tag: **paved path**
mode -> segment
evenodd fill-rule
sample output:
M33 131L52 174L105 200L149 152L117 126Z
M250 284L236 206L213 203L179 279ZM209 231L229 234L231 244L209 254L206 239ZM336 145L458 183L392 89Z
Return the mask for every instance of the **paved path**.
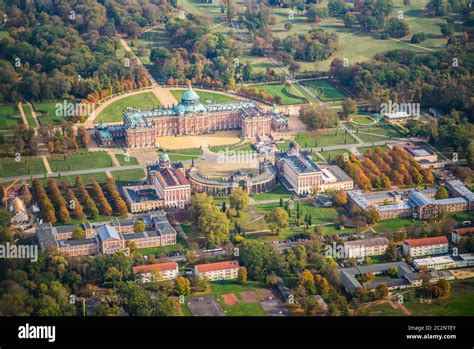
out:
M108 154L111 158L114 165L115 166L120 167L120 164L116 157L114 152L109 150L110 151L107 151Z
M391 140L387 139L387 140L380 141L367 143L351 144L344 144L329 146L321 147L317 147L307 148L313 151L317 152L321 151L321 149L324 151L330 150L334 150L347 149L355 146L359 148L367 147L378 146L389 144L396 144L400 142L401 141L395 140Z
M46 156L43 155L42 158L44 165L48 174L51 174L52 172L51 168Z
M136 169L145 169L147 165L130 165L126 166L112 167L92 169L69 171L55 172L51 172L45 175L48 177L59 177L59 175L64 176L75 176L79 175L97 173L111 171L131 170ZM41 179L46 177L45 176L44 172L43 174L29 175L16 176L12 177L7 177L1 178L1 182L8 182L12 181L16 179L23 180L28 180L37 178Z
M28 127L29 129L29 126L26 116L22 107L22 103L18 103L17 106L19 111L22 118L23 123L27 129Z

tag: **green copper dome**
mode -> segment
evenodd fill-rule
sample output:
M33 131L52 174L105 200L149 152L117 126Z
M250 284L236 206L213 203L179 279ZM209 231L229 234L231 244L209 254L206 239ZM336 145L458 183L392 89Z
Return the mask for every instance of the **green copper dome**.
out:
M196 104L199 100L200 97L199 96L195 91L193 91L191 86L190 85L189 89L184 92L181 98L181 103L184 105Z
M170 160L170 159L167 153L162 153L159 158L160 162L169 162Z

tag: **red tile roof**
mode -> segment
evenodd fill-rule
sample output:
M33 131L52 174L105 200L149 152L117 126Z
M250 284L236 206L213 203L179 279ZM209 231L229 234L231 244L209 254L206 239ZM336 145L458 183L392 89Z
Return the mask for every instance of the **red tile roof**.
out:
M226 261L224 262L211 263L207 264L196 265L196 269L200 272L206 272L217 271L222 270L239 268L240 266L238 262L239 261Z
M162 272L170 270L174 270L178 268L178 264L174 262L168 262L166 263L151 264L147 265L136 266L132 269L134 274L141 273L146 273L158 270Z
M170 187L175 186L188 185L189 183L183 175L180 170L177 170L169 168L164 168L159 171L155 171L154 173L161 183L163 187Z
M467 228L461 228L453 230L453 233L456 233L460 235L469 234L474 233L474 227L469 227Z
M431 245L448 244L448 240L447 240L446 236L440 236L438 237L432 237L428 238L414 239L405 241L406 244L411 247L418 247Z

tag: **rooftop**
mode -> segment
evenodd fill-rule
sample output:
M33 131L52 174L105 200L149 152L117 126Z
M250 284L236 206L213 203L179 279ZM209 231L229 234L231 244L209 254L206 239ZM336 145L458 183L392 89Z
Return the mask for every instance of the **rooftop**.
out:
M160 271L162 272L170 270L175 270L178 268L178 264L174 262L168 262L166 263L162 263L152 264L146 265L136 266L132 268L134 274L141 273L146 273L154 271Z
M197 271L202 273L205 272L209 272L223 270L239 268L240 266L238 261L224 261L226 262L221 262L205 264L196 265L196 267Z
M417 239L406 240L404 243L408 245L410 247L417 247L435 245L448 244L448 240L447 240L446 236L440 236L438 237L433 237Z

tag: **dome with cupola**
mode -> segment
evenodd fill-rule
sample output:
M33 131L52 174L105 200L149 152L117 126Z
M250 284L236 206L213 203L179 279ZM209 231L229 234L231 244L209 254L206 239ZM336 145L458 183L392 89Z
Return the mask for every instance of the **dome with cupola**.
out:
M183 94L181 98L181 104L186 106L198 104L200 98L198 94L192 89L191 84L188 89Z

